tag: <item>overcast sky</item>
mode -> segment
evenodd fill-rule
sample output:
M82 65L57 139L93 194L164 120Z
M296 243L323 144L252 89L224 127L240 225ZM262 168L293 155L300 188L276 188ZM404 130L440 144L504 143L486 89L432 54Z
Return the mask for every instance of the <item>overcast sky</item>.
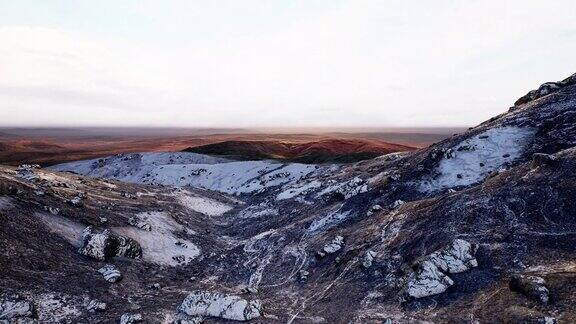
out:
M563 79L576 71L576 0L543 1L523 0L468 1L440 0L430 1L338 0L205 0L97 0L0 0L0 125L62 126L110 125L213 127L311 126L471 126L508 109L519 96L544 82Z

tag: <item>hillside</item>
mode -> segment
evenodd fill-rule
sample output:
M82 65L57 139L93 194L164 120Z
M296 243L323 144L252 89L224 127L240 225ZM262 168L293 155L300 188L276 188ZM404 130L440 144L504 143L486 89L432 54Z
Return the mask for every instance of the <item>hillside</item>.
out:
M203 154L214 155L243 160L274 159L284 160L292 162L311 163L346 163L359 161L374 158L381 155L397 152L407 151L416 149L413 147L385 142L376 140L360 139L326 139L318 141L308 142L263 141L229 141L188 148L183 151Z
M122 154L99 159L62 164L46 170L32 166L0 167L0 247L0 288L0 320L54 322L229 323L235 321L273 323L576 323L576 98L576 75L563 81L543 84L506 112L464 132L423 149L387 155L348 165L282 163L277 161L237 161L187 152Z

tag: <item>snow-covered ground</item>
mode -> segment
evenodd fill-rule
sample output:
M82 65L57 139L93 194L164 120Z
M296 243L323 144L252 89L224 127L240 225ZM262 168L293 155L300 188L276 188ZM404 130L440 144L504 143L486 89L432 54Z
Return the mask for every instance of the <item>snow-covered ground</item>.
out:
M145 153L123 154L106 158L81 161L62 164L51 167L54 171L70 171L93 177L106 178L135 183L158 184L177 186L192 186L231 194L252 193L271 187L293 183L314 174L318 174L330 168L328 167L295 163L286 164L273 161L232 161L199 154L183 152L175 152L173 153Z
M175 232L185 231L184 227L178 223L165 212L144 212L137 215L138 219L145 221L151 225L151 231L147 231L136 227L129 227L113 228L115 232L131 237L141 245L143 252L143 259L158 264L175 266L188 263L200 255L200 250L192 241L181 239L176 237Z
M232 206L224 203L210 198L198 196L192 194L184 191L177 194L177 198L180 203L184 206L189 209L203 214L209 216L220 216L234 208Z
M491 173L504 167L507 163L511 163L523 153L535 133L535 129L508 126L504 127L493 128L459 143L446 152L437 169L438 176L420 183L419 190L423 192L432 192L438 190L461 186L467 186L479 182L484 179Z

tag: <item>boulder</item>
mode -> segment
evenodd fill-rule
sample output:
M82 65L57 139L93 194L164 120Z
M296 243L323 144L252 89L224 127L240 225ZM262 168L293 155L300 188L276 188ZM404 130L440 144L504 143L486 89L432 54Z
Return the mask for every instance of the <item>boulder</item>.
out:
M152 227L147 221L143 220L136 216L128 218L128 222L129 224L138 228L142 229L146 231L151 231L152 229Z
M136 314L123 314L120 319L120 324L130 324L135 323L142 322L142 315L138 313Z
M122 276L119 270L113 265L105 265L105 266L99 269L98 272L103 275L104 279L109 282L113 283L121 280Z
M317 255L321 258L325 257L327 255L332 254L338 251L343 247L344 243L344 238L341 236L336 236L331 242L326 244L322 249L322 250L317 252Z
M188 295L178 308L179 312L183 313L189 316L214 317L230 320L246 321L262 316L262 303L258 300L247 300L238 296L222 294L222 293L202 291L194 291Z
M86 308L89 312L93 312L102 311L106 310L107 306L107 304L103 302L99 302L99 301L94 299L90 300L89 299L85 302Z
M545 281L542 277L527 275L515 274L510 278L509 286L512 291L520 293L524 295L530 299L534 300L542 304L547 304L549 300L549 291L545 285Z
M421 298L442 293L455 283L453 281L447 274L464 272L479 265L474 256L476 252L476 246L462 239L455 239L450 245L423 258L416 264L415 271L410 277L404 291L408 298Z
M408 297L415 298L421 298L442 293L454 284L453 280L446 275L433 263L429 261L424 261L419 265L414 274L409 280L405 292Z
M367 269L371 267L375 256L376 256L376 252L370 250L365 253L362 263L362 266Z
M455 239L451 245L439 251L433 253L426 258L439 268L443 273L460 273L478 266L478 263L474 256L477 248L473 245L466 241L461 239Z
M527 103L545 96L555 92L567 86L570 86L576 84L576 74L575 74L561 81L557 82L548 82L541 85L538 89L529 91L527 94L517 100L514 105L517 106Z
M532 167L535 168L541 166L550 166L554 165L557 161L556 157L552 155L541 153L534 153L532 157Z
M23 319L30 319L35 317L35 310L34 306L31 302L15 297L17 298L8 298L0 299L0 322L6 321L9 323L16 322Z
M120 256L132 258L140 258L142 255L142 250L140 245L134 240L128 237L118 235L107 230L100 232L95 231L90 225L83 232L82 247L79 249L79 253L101 261L105 261L115 256Z
M401 206L406 203L402 200L397 200L393 202L390 206L391 209L395 209Z

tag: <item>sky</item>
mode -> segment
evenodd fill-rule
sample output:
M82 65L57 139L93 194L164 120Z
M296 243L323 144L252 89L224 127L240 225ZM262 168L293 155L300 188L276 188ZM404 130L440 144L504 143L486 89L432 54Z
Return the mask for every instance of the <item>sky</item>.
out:
M492 0L411 0L227 0L0 0L0 126L148 126L171 127L390 127L471 126L507 110L517 98L544 82L560 80L576 72L576 1Z

